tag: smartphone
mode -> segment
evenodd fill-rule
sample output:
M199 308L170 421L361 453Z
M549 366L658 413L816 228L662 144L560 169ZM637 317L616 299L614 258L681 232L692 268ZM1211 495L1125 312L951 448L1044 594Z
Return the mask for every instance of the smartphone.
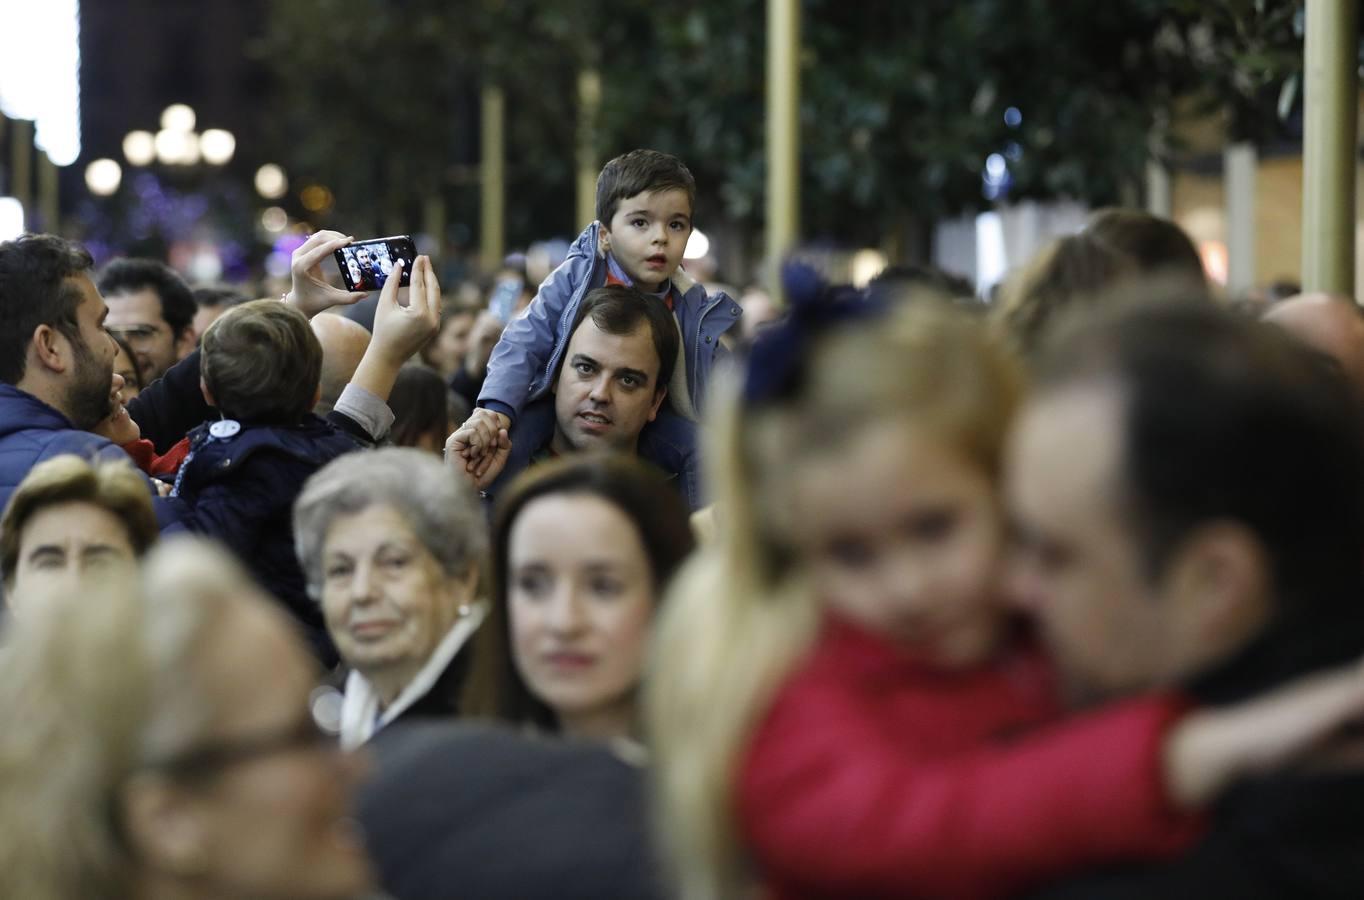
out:
M507 278L497 282L490 296L488 304L490 311L504 323L510 322L513 317L516 303L523 291L524 285L520 278Z
M410 273L416 257L415 243L410 235L398 235L355 242L334 252L335 259L346 287L351 291L374 291L382 288L397 261L402 259L400 286L408 286L410 282Z

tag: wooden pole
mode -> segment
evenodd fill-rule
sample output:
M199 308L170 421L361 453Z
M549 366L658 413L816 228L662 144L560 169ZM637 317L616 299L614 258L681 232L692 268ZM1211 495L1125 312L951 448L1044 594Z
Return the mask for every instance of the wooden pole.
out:
M1354 295L1355 185L1358 81L1357 76L1357 5L1355 0L1307 0L1305 45L1304 186L1302 270L1304 291Z
M800 191L799 178L799 92L800 0L768 0L767 97L767 285L770 294L780 306L786 302L781 290L780 271L782 260L795 247L799 233Z
M10 184L12 196L18 200L25 210L25 222L32 222L33 218L32 174L33 122L22 119L12 119Z
M600 73L596 68L588 67L579 72L578 87L579 108L576 189L577 225L583 228L596 218L596 182L600 167L597 143L598 120L602 101L602 86Z
M505 114L504 93L500 86L486 84L481 93L481 193L480 260L484 273L492 273L500 267L505 254Z

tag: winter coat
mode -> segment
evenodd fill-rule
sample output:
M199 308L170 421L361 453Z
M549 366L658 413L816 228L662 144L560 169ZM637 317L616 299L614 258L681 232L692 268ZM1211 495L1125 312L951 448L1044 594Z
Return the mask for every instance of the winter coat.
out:
M376 763L374 774L361 789L359 816L384 891L396 900L440 900L445 897L486 900L660 900L665 896L650 838L644 770L623 761L605 747L589 743L534 736L480 725L417 723L385 729L370 744Z
M221 541L249 568L261 586L285 605L305 627L307 635L327 666L336 663L335 651L326 632L318 604L307 595L304 576L296 556L292 528L292 507L307 478L331 460L362 447L355 437L310 414L297 426L243 426L229 419L202 424L190 433L190 450L178 473L174 493L188 507L183 516L185 527Z
M881 638L843 621L829 621L811 654L784 684L756 730L739 767L736 802L743 838L774 898L874 897L972 898L1001 896L1097 860L1162 856L1184 848L1198 835L1200 820L1179 814L1167 803L1161 767L1163 735L1185 704L1165 697L1140 700L1035 731L1060 714L1046 661L1033 646L1021 640L987 666L955 672L931 667Z
M506 414L515 422L524 406L551 390L553 376L566 349L579 308L587 292L606 283L607 262L598 249L599 224L593 223L578 237L564 262L546 278L524 315L509 323L492 355L477 405ZM710 373L717 358L721 337L738 322L742 309L722 291L712 295L679 268L672 279L675 290L682 295L675 308L684 354L688 393L696 410L702 410Z
M32 395L7 384L0 384L0 509L7 505L12 494L32 469L40 463L61 455L72 454L91 460L128 461L128 456L122 449L105 438L76 428L62 413ZM180 505L162 500L148 481L159 525L164 529L174 527L180 520Z
M598 249L599 224L593 223L578 237L564 262L543 282L525 314L509 323L494 351L476 404L507 415L513 421L513 455L507 467L514 473L521 471L544 443L516 437L518 422L529 405L549 396L554 376L569 342L578 311L587 292L606 283L608 262ZM719 356L722 336L738 322L743 310L722 291L709 296L704 288L679 268L671 278L676 295L675 316L681 336L680 351L685 372L674 372L673 384L685 384L690 407L696 412L702 410L710 374ZM641 436L640 455L667 471L678 475L682 492L692 510L704 505L695 424L665 403L656 419L646 426Z
M693 511L702 505L700 491L695 476L698 470L695 425L684 420L664 405L654 422L649 423L639 435L638 456L653 464L673 483ZM555 434L556 424L553 394L526 405L510 433L512 444L504 469L484 493L490 504L514 480L544 454Z

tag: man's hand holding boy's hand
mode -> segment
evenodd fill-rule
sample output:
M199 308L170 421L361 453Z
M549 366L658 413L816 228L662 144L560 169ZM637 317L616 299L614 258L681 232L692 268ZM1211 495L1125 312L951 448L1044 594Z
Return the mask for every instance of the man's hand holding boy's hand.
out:
M321 264L337 250L351 243L353 238L334 231L323 230L311 235L306 242L293 252L291 260L292 289L285 298L308 318L334 306L351 305L369 296L364 292L350 292L331 286L322 275Z
M487 449L481 457L470 457L470 447L460 438L462 429L448 438L445 447L445 456L448 464L452 466L473 484L477 490L482 491L492 484L505 468L512 445L506 428L499 430L494 441Z
M459 454L470 462L483 458L485 454L495 449L499 442L499 433L510 429L511 421L506 415L484 408L477 408L463 424L451 436L446 445L454 452L457 445Z

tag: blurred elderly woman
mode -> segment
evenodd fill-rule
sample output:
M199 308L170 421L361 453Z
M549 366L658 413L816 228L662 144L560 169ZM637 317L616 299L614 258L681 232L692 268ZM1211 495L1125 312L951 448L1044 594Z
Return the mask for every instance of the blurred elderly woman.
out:
M479 503L466 483L433 456L413 449L392 448L338 458L309 479L294 508L294 528L299 556L313 597L321 603L326 625L344 663L349 666L341 721L343 746L356 747L398 719L456 716L470 655L463 649L484 618L485 606L476 599L481 560L486 544L486 526Z
M74 455L62 455L34 466L12 495L0 521L0 572L8 605L15 610L25 605L33 595L58 587L69 587L84 575L130 565L154 543L159 532L146 480L126 461L90 461Z
M30 900L174 900L196 898L343 900L366 895L373 876L349 811L357 764L337 751L333 733L318 726L329 706L316 691L318 672L289 621L254 587L238 565L207 545L181 538L149 554L144 584L134 583L131 572L55 593L12 622L0 658L0 718L12 725L0 731L0 897Z

